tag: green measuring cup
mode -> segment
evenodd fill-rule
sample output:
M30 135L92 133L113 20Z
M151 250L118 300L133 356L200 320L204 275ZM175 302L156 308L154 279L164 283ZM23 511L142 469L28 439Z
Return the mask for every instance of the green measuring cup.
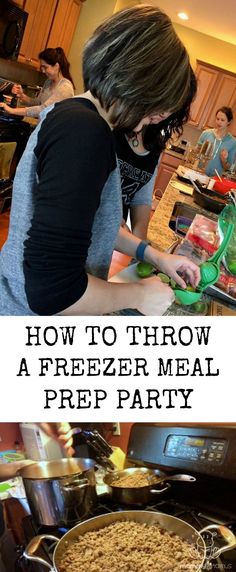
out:
M220 262L225 252L232 235L234 228L234 224L230 223L228 226L225 236L220 246L214 255L205 262L203 262L200 266L201 279L198 288L201 290L205 290L209 286L214 284L218 280L220 273Z

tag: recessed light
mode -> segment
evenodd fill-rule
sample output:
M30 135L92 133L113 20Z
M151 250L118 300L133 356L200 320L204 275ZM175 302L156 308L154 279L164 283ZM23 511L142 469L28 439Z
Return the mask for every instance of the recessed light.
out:
M180 12L179 14L178 12L178 17L183 20L187 20L189 19L188 15L184 12Z

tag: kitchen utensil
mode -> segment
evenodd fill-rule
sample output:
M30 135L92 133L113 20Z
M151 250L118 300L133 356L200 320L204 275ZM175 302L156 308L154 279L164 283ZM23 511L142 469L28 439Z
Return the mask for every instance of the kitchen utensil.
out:
M92 430L86 430L79 427L74 427L71 431L72 436L80 435L82 442L86 443L91 449L93 453L93 457L97 462L99 464L108 470L113 470L115 467L113 463L110 458L113 453L113 449L96 429Z
M226 197L221 194L207 188L202 187L198 180L194 181L193 179L192 184L194 188L193 195L194 202L200 205L201 207L217 214L219 214L228 203L228 193Z
M236 195L235 190L234 192L233 190L229 192L228 195L232 202L235 207L236 205Z
M37 523L41 525L52 526L71 526L83 518L89 515L91 508L93 508L97 500L95 474L94 469L95 463L92 459L78 458L65 459L67 458L50 461L44 461L27 466L20 469L18 474L22 477L28 502L32 513Z
M24 557L29 560L34 561L45 566L52 572L60 572L60 565L62 557L69 544L71 544L77 540L79 536L91 531L97 531L115 522L122 521L133 521L149 525L158 525L169 532L176 534L183 539L198 548L201 558L199 566L194 568L194 572L201 572L206 559L207 547L202 534L214 531L211 535L213 540L213 534L217 532L225 540L225 545L218 549L214 546L211 551L211 557L218 558L222 552L236 548L236 539L233 533L229 529L222 525L210 525L199 531L179 518L161 513L150 511L119 511L95 517L77 525L65 534L59 541L57 537L50 535L39 535L33 538L24 551ZM53 544L57 543L53 553L53 563L52 565L42 558L35 555L41 544L44 540L51 540ZM210 555L207 559L209 564ZM117 554L117 559L121 556Z
M215 172L219 180L222 182L222 179L219 174L217 170L215 168Z
M222 242L216 253L205 262L203 262L200 266L201 279L198 288L201 290L205 290L209 286L213 284L218 280L220 273L220 262L227 248L227 246L231 238L234 228L234 224L229 224L226 233Z
M173 288L176 298L184 305L190 305L195 303L199 301L201 297L203 291L209 286L213 285L218 281L220 273L220 262L226 250L228 244L231 238L234 228L234 224L229 224L227 231L223 240L220 246L213 256L206 261L201 264L200 267L201 279L196 290L194 291L185 289L185 290L177 287Z
M218 228L221 239L223 239L226 232L229 224L234 224L234 230L229 244L225 253L223 257L222 262L225 267L232 275L236 276L236 204L228 204L222 212L219 218L218 223Z
M185 290L177 287L173 289L176 297L179 302L184 305L190 305L200 301L202 295L202 291L197 291Z
M215 179L214 188L214 190L224 195L224 194L228 193L231 189L235 189L236 187L236 181L230 180L232 179L222 178L222 181L221 181L215 176L212 178Z
M144 467L132 468L134 467L118 471L114 471L111 473L107 473L104 478L104 482L108 487L109 494L115 502L128 505L144 505L149 503L153 495L161 495L170 488L169 481L194 482L196 479L190 475L181 474L175 475L167 475L165 473L158 470L154 470ZM116 486L116 481L122 478L137 477L137 479L140 474L145 477L150 484L143 486L127 487L129 486ZM166 483L165 487L154 488Z

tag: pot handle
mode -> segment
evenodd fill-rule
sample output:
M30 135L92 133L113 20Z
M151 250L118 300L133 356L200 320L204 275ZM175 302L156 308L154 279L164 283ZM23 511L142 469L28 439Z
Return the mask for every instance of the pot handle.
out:
M166 483L165 487L164 487L160 489L152 489L151 488L150 493L155 494L161 494L169 489L172 486L168 483Z
M213 547L211 558L216 558L222 554L222 553L227 551L236 547L236 538L232 531L228 528L222 525L217 525L213 524L208 526L207 526L199 531L199 534L202 535L202 533L207 532L212 530L216 530L222 537L226 542L226 545L220 548Z
M53 571L52 565L42 558L37 556L34 556L35 552L39 549L41 543L44 539L51 540L54 542L58 543L59 540L60 539L52 535L43 534L45 535L38 535L33 538L26 547L23 553L23 555L26 559L34 561L39 563L47 567L51 571Z
M74 480L73 482L66 484L65 483L62 487L66 492L71 491L75 491L78 489L82 489L86 488L90 484L88 479L80 479L82 480L77 479L79 480Z

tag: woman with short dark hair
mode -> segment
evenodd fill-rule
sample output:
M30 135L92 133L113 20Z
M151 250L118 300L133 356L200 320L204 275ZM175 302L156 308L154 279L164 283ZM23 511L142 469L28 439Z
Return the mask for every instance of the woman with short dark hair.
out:
M138 133L145 125L158 124L177 111L188 107L197 88L187 52L177 35L169 18L156 7L139 5L114 14L95 31L85 47L83 61L84 78L87 91L78 96L56 104L41 123L33 132L15 174L10 228L8 238L1 252L1 271L0 314L5 315L88 315L113 313L125 308L136 309L144 315L162 315L175 298L173 290L159 280L156 276L129 284L109 283L107 279L112 255L114 249L151 264L172 277L181 287L186 288L186 280L196 287L200 277L199 268L185 257L172 255L158 251L120 227L122 216L120 180L112 131L115 127Z

